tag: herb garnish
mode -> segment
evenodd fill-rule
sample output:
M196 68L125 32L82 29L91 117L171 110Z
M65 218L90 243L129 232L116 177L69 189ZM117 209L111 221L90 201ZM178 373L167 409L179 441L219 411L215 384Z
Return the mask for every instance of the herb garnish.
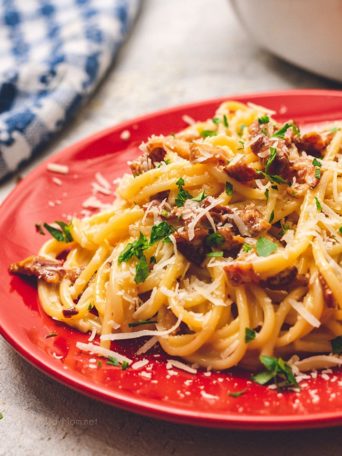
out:
M279 234L280 238L284 236L287 231L288 231L290 227L289 224L280 222L281 230Z
M270 119L268 115L266 114L264 115L259 118L258 117L258 122L260 125L269 123Z
M315 199L316 209L317 207L318 212L321 212L322 211L322 207L320 202L318 198L317 197L313 198Z
M97 362L97 367L100 368L102 367L102 362L103 361L99 360Z
M207 257L223 257L224 252L222 251L214 251L207 253Z
M245 342L248 343L254 340L256 336L256 331L252 329L247 327L246 329L245 327Z
M216 125L218 125L221 121L222 120L218 117L214 117L213 119L212 117L212 122Z
M3 413L1 411L0 413L0 419L1 421L4 417Z
M320 179L321 175L321 169L322 163L318 160L315 157L312 162L312 163L315 167L315 172L314 174L317 179Z
M297 136L300 134L300 131L297 125L295 124L285 123L281 128L272 135L274 137L276 137L284 139L286 133L289 128L292 128L294 134Z
M233 186L230 182L226 182L225 186L225 190L227 195L230 196L233 194Z
M163 240L173 233L174 229L172 226L167 223L167 222L163 221L158 224L153 226L151 231L150 244L151 245L160 240Z
M272 211L269 218L269 223L272 223L274 219L274 210L272 210Z
M204 130L200 132L200 134L203 138L215 136L217 135L217 132L213 130Z
M266 178L272 182L279 184L284 183L282 184L287 184L287 181L282 178L281 176L270 174L270 168L272 164L276 158L277 154L277 149L274 147L270 147L270 154L265 164L265 171L257 171L258 174Z
M269 198L269 189L267 188L264 193L265 194L265 198L267 202Z
M178 187L178 193L175 200L175 203L177 207L182 207L187 199L192 199L192 195L183 188L185 184L185 182L183 178L179 178L176 183L176 184Z
M119 362L116 357L109 356L106 363L107 365L111 365L117 367L115 366L119 366Z
M219 246L224 243L224 238L221 234L217 232L214 232L210 234L205 238L205 243L209 246L211 247L215 247Z
M256 374L252 376L252 380L259 384L264 385L268 383L273 380L278 388L286 388L291 387L300 388L295 378L291 368L284 360L280 358L276 358L272 356L261 355L260 360L266 369L266 370Z
M58 334L53 332L54 333L51 333L45 336L46 339L58 336Z
M233 392L228 392L228 395L234 398L237 398L245 394L247 390L248 389L242 389L244 390Z
M243 252L248 252L252 250L252 246L249 244L245 242L242 247Z
M43 226L39 224L35 224L35 228L38 233L42 235L45 235L43 228L44 227L46 231L50 233L50 235L58 241L68 243L73 241L73 240L70 229L71 229L71 224L68 224L63 221L55 221L54 223L58 225L60 229L53 226L47 223L44 223Z
M141 325L154 324L158 322L155 320L141 320L139 321L134 321L129 323L128 326L132 328L132 327L136 327Z
M276 251L277 249L277 245L267 238L263 237L261 237L257 240L256 247L256 251L258 256L266 257L270 255Z
M121 368L122 370L126 370L129 366L129 363L127 361L123 361L121 364Z
M139 260L136 266L136 273L134 279L137 284L145 281L149 274L149 267L147 263L146 257L143 255Z
M192 198L192 200L198 202L202 202L207 196L203 190L202 192L195 197Z
M269 169L272 164L274 161L276 157L277 153L277 149L273 147L270 147L270 154L266 162L265 167L265 173L268 174L269 174Z
M226 114L224 114L223 117L223 123L226 128L230 127L229 126L228 120Z
M342 226L340 226L339 229L339 233L342 234Z
M243 134L243 132L246 127L246 125L244 124L242 124L239 129L238 133L238 137L239 136L241 137Z
M138 240L135 241L127 244L126 246L119 256L118 261L119 263L126 262L135 256L139 258L143 255L143 251L147 249L149 245L147 238L140 232L140 236L139 236Z
M156 264L157 261L155 256L151 256L150 259L150 265L152 265Z
M337 336L337 337L331 340L332 353L337 354L341 354L342 352L342 336Z

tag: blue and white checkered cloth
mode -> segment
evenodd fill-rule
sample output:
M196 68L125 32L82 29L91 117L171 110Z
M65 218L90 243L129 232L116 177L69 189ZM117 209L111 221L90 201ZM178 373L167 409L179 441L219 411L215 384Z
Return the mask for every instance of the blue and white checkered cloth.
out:
M62 128L93 90L107 71L137 12L141 0L0 0L0 179L15 171L20 164L31 157L42 148L57 131Z

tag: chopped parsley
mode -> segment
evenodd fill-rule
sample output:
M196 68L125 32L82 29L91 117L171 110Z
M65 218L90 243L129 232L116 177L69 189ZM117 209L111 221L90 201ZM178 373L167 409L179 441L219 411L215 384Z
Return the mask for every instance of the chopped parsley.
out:
M4 417L3 413L1 411L0 413L0 419L1 421Z
M139 260L136 266L136 271L134 279L137 284L145 281L149 274L149 267L147 263L146 257L143 255Z
M264 115L259 118L258 117L258 122L260 125L269 123L270 119L268 115L266 114Z
M332 353L337 354L342 354L342 336L337 336L337 337L331 340Z
M270 154L266 162L265 167L265 172L268 176L270 167L271 166L275 159L277 154L277 149L273 147L270 147Z
M246 329L245 327L245 342L248 343L254 340L256 336L256 331L255 331L252 329L247 327Z
M119 362L116 357L109 356L107 360L107 365L116 366L114 367L119 366Z
M53 332L54 333L51 333L45 336L46 339L58 336L58 334Z
M200 134L203 138L215 136L217 135L217 132L213 130L204 130L200 132Z
M244 124L242 124L239 129L238 133L238 137L239 136L241 137L243 134L243 132L246 127L246 125Z
M155 256L151 256L150 261L150 265L152 265L156 264L157 261Z
M220 233L216 232L209 234L205 239L205 243L209 246L211 247L215 247L219 246L224 243L224 238Z
M290 225L284 222L285 223L280 222L281 229L279 234L280 238L284 236L287 231L289 230L290 226Z
M94 308L94 304L90 303L88 306L88 311L90 311Z
M269 223L272 223L274 219L274 210L272 210L272 211L269 218Z
M267 202L269 198L269 189L267 188L264 193L265 194L265 198Z
M339 229L339 233L342 234L342 226L340 226Z
M223 251L215 251L207 253L207 257L223 257Z
M126 370L129 366L129 365L128 361L123 361L121 364L121 368L122 370Z
M143 255L143 251L147 249L149 247L149 243L147 238L140 232L140 236L139 236L138 240L135 241L127 244L127 245L124 249L119 256L118 261L119 263L126 262L132 258L135 257L139 258Z
M289 128L292 128L293 132L296 136L300 135L300 131L297 125L295 124L285 123L281 128L272 135L274 137L276 137L284 139L286 133Z
M60 229L53 226L47 223L44 223L43 226L39 224L35 224L36 231L41 235L45 235L45 233L43 227L44 227L47 232L49 232L52 237L58 241L68 243L73 241L72 235L70 230L71 228L71 224L68 224L62 221L55 221L54 223L58 225Z
M276 358L272 356L261 355L260 360L266 369L266 370L258 373L252 376L252 380L261 385L264 385L268 383L273 380L278 388L286 388L291 387L300 388L295 378L291 368L284 360L280 358Z
M154 324L158 322L155 320L139 320L141 321L137 321L131 322L127 325L132 328L132 327L136 327L141 325Z
M174 230L174 228L166 222L164 221L158 224L153 226L151 231L150 244L151 245L158 241L166 239L170 235L171 235Z
M218 125L221 121L222 120L218 117L214 117L213 119L212 117L212 122L216 125Z
M175 203L177 207L182 207L187 199L192 199L192 195L183 188L185 184L185 182L183 178L179 178L176 183L176 184L178 187L178 193L175 200Z
M228 392L228 394L230 397L237 398L245 394L247 390L248 389L242 389L244 390L233 392Z
M196 196L197 197L192 198L193 201L200 202L204 200L207 196L203 190L201 193Z
M243 252L247 252L246 253L252 250L252 246L249 244L245 242L242 247Z
M312 162L312 163L315 167L315 172L314 174L317 179L320 179L321 175L321 169L322 163L318 160L315 157Z
M225 191L228 196L231 196L233 193L233 186L230 182L226 182L225 187Z
M223 124L227 129L229 126L228 120L226 114L224 114L223 117Z
M266 257L270 255L276 251L277 249L277 244L276 244L267 238L263 237L261 237L257 240L256 247L256 251L258 256Z
M321 212L322 211L322 207L320 202L318 198L317 197L313 198L315 199L316 209L317 207L318 212Z
M273 182L279 184L288 184L288 182L278 175L271 175L264 172L260 170L258 170L257 173L259 175L270 180L270 182Z
M335 133L340 130L342 129L338 127L332 127L334 128L330 129L330 133Z
M100 368L102 367L102 362L103 361L99 360L97 362L97 367Z

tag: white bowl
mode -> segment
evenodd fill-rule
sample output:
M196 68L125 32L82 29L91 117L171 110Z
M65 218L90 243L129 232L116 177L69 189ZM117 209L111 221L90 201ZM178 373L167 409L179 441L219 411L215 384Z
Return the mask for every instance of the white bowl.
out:
M229 0L233 7L244 28L248 31L253 39L262 46L280 57L305 69L330 78L342 81L342 0Z

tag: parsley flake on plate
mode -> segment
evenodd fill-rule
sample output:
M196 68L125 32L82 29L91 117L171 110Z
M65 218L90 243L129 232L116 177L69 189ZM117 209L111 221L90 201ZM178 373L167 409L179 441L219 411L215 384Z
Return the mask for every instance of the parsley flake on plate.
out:
M288 388L300 388L297 382L290 366L281 358L276 358L272 356L261 355L260 360L263 366L267 369L252 376L252 380L260 385L264 385L268 383L273 380L276 385L279 389Z
M265 257L269 256L277 250L277 244L276 244L267 238L263 237L261 237L257 240L256 247L256 251L258 256Z

